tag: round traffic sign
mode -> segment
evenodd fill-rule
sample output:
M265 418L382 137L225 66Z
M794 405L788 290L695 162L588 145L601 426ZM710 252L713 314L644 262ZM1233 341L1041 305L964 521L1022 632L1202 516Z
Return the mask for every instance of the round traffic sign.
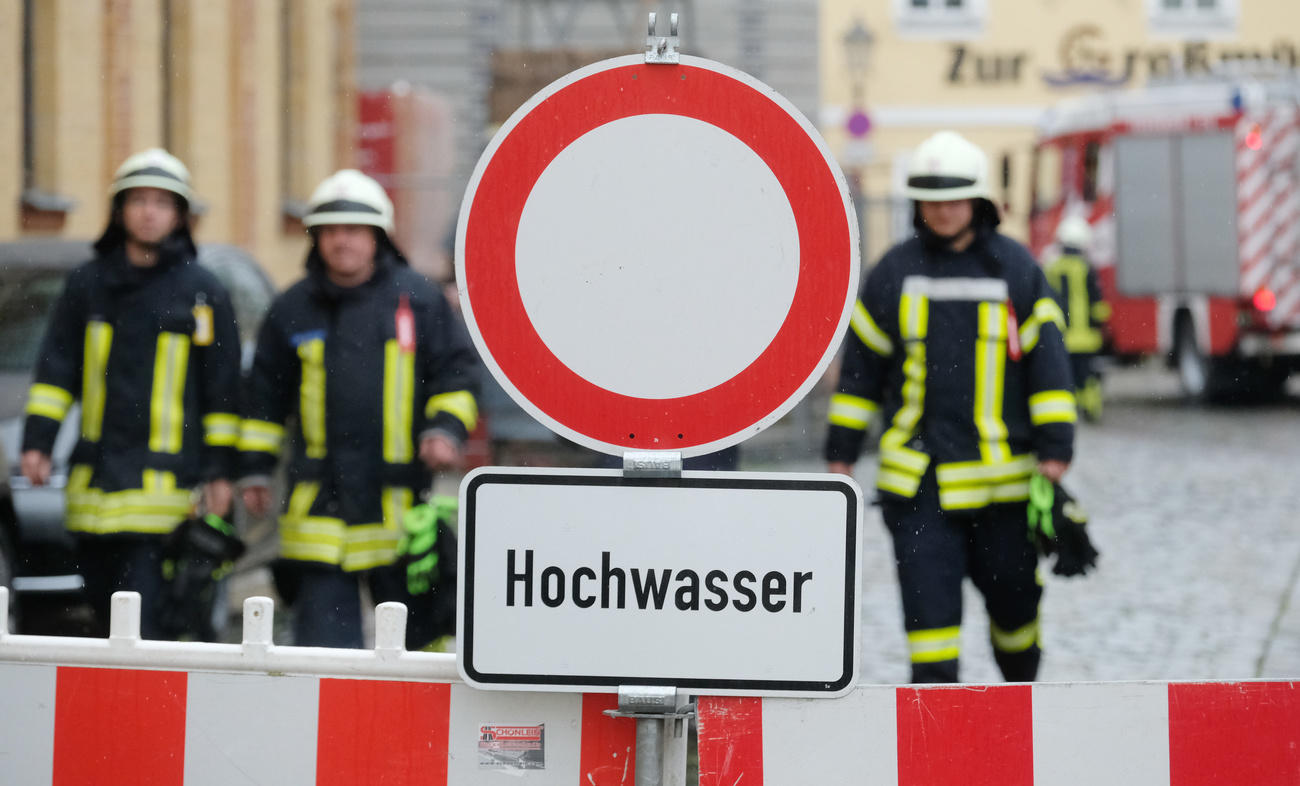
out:
M529 100L498 131L477 164L461 206L456 265L466 323L487 367L521 407L562 436L601 451L667 450L695 456L738 443L775 421L799 401L828 365L851 316L859 268L857 228L844 179L817 131L788 101L755 79L715 62L683 56L679 65L646 64L640 55L600 62L564 76Z

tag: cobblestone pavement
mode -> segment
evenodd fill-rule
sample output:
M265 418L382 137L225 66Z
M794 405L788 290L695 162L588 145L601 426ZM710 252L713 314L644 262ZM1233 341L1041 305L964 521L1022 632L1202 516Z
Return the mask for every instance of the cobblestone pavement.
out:
M1102 553L1097 573L1065 580L1042 568L1046 589L1041 615L1045 656L1040 678L1051 681L1300 678L1300 396L1294 384L1286 401L1263 406L1201 407L1180 402L1175 378L1160 367L1114 368L1106 379L1107 407L1102 423L1081 426L1075 463L1065 483L1089 511L1091 536ZM868 506L864 533L861 637L863 682L891 683L908 678L890 543L877 509ZM789 431L807 429L817 416L796 412L771 435L756 437L746 456L752 468L821 470L813 448L798 446ZM987 622L979 596L967 582L962 648L962 678L970 683L1001 680L989 652ZM857 478L865 490L872 487L875 457L867 455L859 464ZM821 440L820 424L811 441Z

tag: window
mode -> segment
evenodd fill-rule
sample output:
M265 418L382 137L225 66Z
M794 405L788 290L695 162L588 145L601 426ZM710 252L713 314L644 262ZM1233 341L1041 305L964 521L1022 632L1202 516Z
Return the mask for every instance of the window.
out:
M1147 0L1148 21L1153 32L1177 35L1194 34L1233 33L1236 29L1240 0Z
M987 0L893 0L896 22L901 33L930 38L953 39L963 39L982 31L987 13Z

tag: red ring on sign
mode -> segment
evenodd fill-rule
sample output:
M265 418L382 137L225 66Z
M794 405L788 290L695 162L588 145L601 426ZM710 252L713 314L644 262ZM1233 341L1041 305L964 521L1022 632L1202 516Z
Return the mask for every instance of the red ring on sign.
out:
M702 67L633 64L596 72L562 87L536 105L507 132L481 173L466 220L463 265L466 291L478 331L494 362L524 399L560 424L601 443L638 450L675 450L716 442L749 429L780 409L805 384L836 339L852 273L852 251L844 198L832 169L809 133L786 109L747 83ZM557 155L584 134L611 121L644 114L673 114L700 120L726 131L750 147L771 170L790 202L799 236L799 273L792 304L779 330L761 355L734 377L707 390L675 398L657 399L626 396L595 385L570 370L543 342L527 314L519 291L514 254L521 215L532 188Z

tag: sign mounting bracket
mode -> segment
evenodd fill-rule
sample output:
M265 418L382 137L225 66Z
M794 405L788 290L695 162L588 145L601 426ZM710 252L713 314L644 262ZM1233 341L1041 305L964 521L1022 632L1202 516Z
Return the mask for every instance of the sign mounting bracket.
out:
M670 14L670 34L665 37L656 35L656 24L657 16L656 12L649 12L648 17L648 32L646 40L645 63L650 64L664 64L675 65L679 63L679 53L678 16L676 12Z
M628 477L680 478L682 474L683 462L681 453L676 451L628 451L623 453L623 476Z

